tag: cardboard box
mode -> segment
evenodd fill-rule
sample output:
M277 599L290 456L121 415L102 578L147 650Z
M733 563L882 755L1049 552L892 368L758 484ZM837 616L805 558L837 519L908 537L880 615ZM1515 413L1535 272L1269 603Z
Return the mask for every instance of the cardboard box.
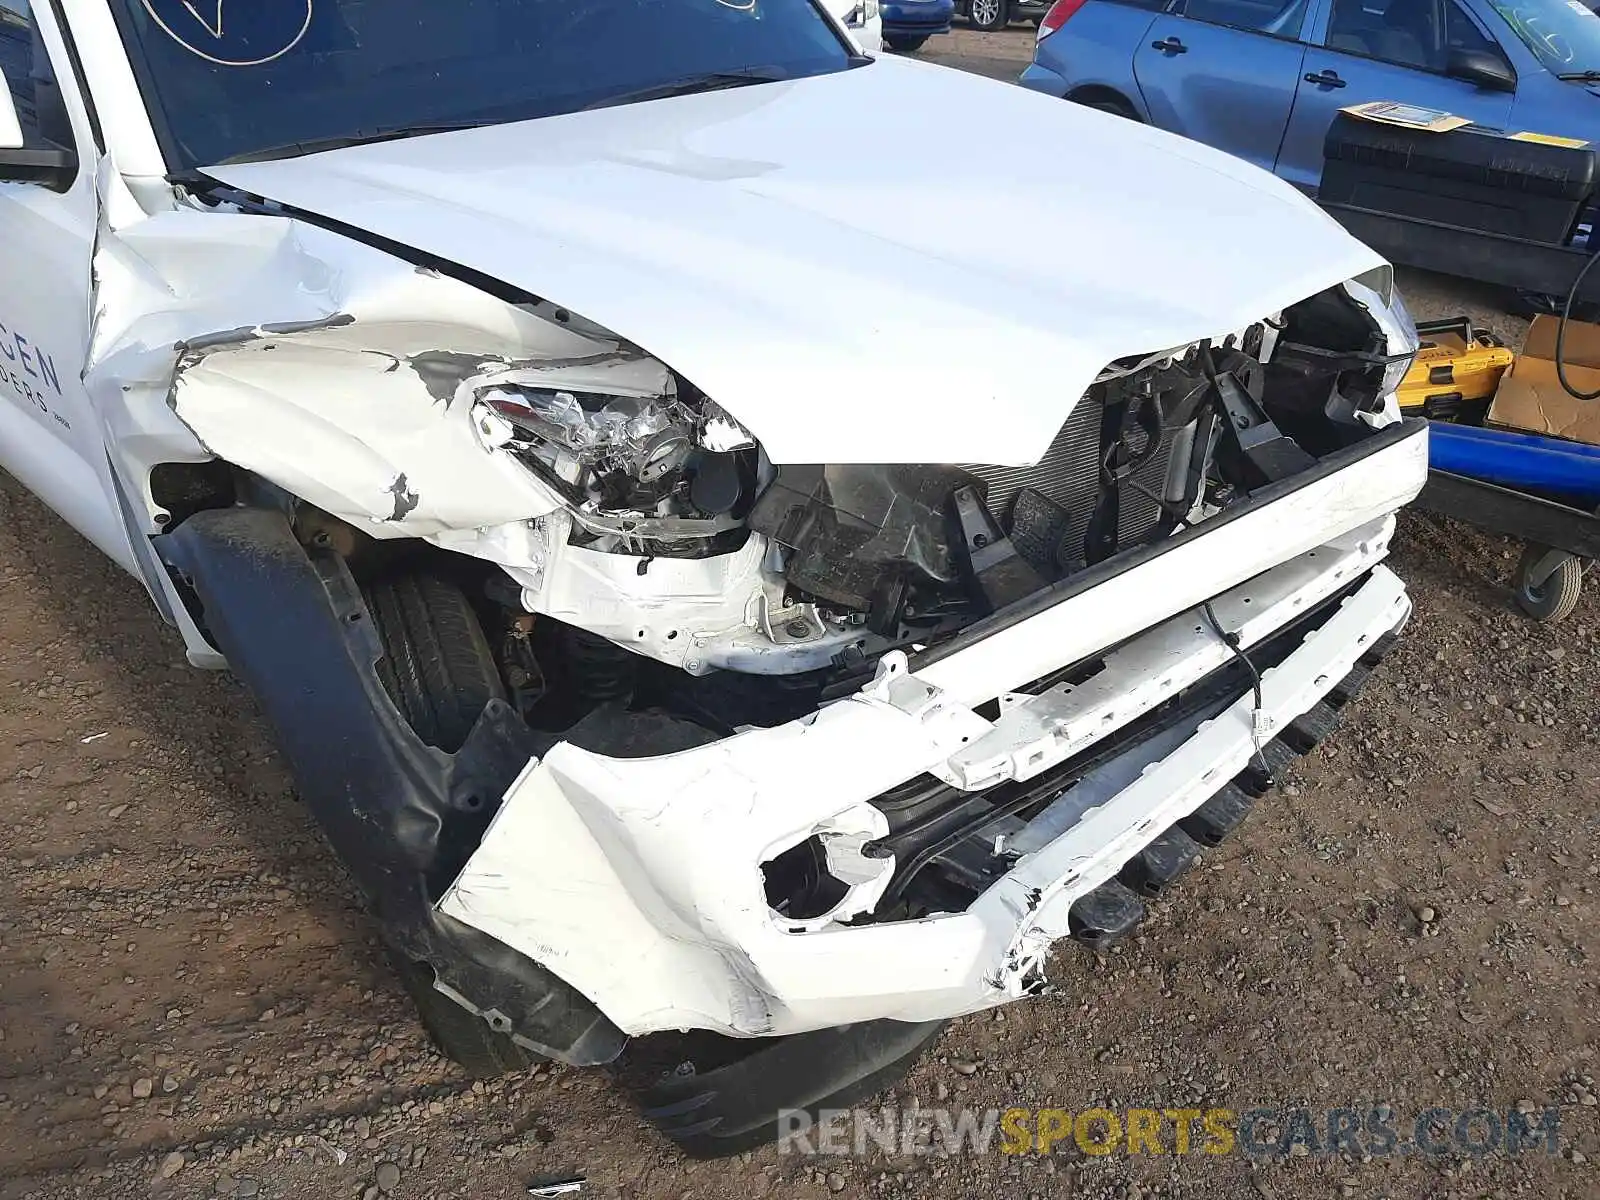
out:
M1487 419L1490 424L1533 433L1559 437L1600 446L1600 399L1584 402L1566 392L1557 376L1555 356L1560 317L1542 314L1533 320L1522 351L1502 378ZM1581 392L1600 391L1600 325L1574 320L1568 322L1563 357L1567 380Z

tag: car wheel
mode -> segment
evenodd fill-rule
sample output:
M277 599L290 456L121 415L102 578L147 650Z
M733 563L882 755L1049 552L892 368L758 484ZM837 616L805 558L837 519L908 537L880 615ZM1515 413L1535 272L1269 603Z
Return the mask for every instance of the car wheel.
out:
M449 754L459 750L488 702L506 695L489 644L467 596L451 583L429 575L403 575L363 586L363 595L384 654L377 671L388 696L420 740ZM433 987L434 973L427 965L391 953L393 967L417 1009L420 1020L439 1049L472 1076L486 1078L522 1070L543 1059Z
M884 39L885 44L890 50L900 53L910 53L920 49L928 41L928 35L891 35L885 34Z
M970 0L969 11L969 20L973 28L985 31L995 31L1005 28L1009 21L1009 0Z

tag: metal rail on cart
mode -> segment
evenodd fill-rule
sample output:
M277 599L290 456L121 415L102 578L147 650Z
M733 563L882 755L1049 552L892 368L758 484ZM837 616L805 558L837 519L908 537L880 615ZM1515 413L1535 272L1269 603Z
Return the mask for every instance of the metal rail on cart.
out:
M1507 487L1440 470L1431 470L1427 484L1415 502L1416 507L1523 541L1527 546L1518 567L1515 588L1517 605L1535 621L1562 620L1576 606L1584 567L1600 555L1600 515Z

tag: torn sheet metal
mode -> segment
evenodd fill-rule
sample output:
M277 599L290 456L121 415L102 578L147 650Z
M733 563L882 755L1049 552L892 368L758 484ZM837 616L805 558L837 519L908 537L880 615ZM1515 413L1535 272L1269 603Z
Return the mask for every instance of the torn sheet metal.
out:
M421 536L532 519L560 508L561 500L513 457L486 443L474 424L475 397L510 376L554 388L615 384L654 396L671 386L665 369L648 359L592 354L583 365L542 371L518 354L549 351L545 322L518 312L522 327L500 335L444 321L350 321L288 334L251 329L243 342L184 348L173 391L173 408L213 454L270 479L294 494L378 536ZM427 291L442 293L444 280L413 275ZM461 312L459 302L441 312Z
M1022 997L1053 941L1065 936L1070 903L1110 877L1147 842L1221 788L1256 752L1248 694L1108 800L1020 863L965 912L853 926L842 919L797 930L766 904L759 865L815 828L827 830L836 810L883 819L868 799L948 757L952 743L934 735L916 715L857 697L825 708L810 721L745 733L707 747L661 758L621 761L560 744L515 782L482 844L440 904L441 910L520 950L575 984L630 1036L690 1027L746 1036L796 1032L878 1018L919 1021L966 1013ZM1404 619L1410 607L1402 584L1380 566L1361 590L1264 681L1263 715L1279 728L1311 707L1345 675L1370 644ZM542 863L535 877L525 871L531 855Z
M1420 488L1426 474L1426 438L1413 435L1224 525L1241 548L1218 555L1213 535L1187 542L919 672L899 672L894 657L873 686L800 721L742 733L704 747L658 758L621 761L560 743L511 786L488 833L439 906L445 912L527 954L579 988L629 1035L689 1027L746 1035L785 1033L876 1018L918 1021L970 1011L1022 995L1024 972L1000 970L1023 936L1022 917L991 911L853 926L841 915L870 910L874 880L864 880L825 924L797 931L767 905L760 865L816 833L846 833L883 817L870 800L925 771L953 778L965 746L981 746L993 727L970 707L1019 687L1136 633L1229 590L1261 586L1262 572L1281 572L1296 593L1277 607L1283 621L1371 565L1388 547L1391 511ZM1107 855L1073 878L1093 881L1055 889L1067 903L1100 882L1164 827L1147 819L1176 805L1198 806L1232 776L1215 765L1254 752L1249 720L1241 732L1226 725L1193 754L1202 767L1178 772L1168 792L1137 784L1138 803L1121 806ZM1344 641L1324 637L1320 650L1353 661L1371 639L1403 618L1404 588L1380 567L1380 586ZM1309 676L1293 675L1292 700L1266 714L1274 722L1298 716L1338 681L1308 658ZM1149 704L1142 675L1134 679L1106 734ZM1212 654L1214 638L1202 629L1182 656ZM1287 559L1319 547L1317 572ZM1176 670L1166 680L1167 695L1182 686ZM535 854L543 866L531 876L525 866Z
M525 469L484 443L472 424L472 395L506 381L538 380L549 387L620 387L626 394L661 395L671 387L663 366L589 326L562 323L438 273L422 270L367 245L288 217L189 207L147 215L108 164L101 165L102 222L94 258L93 326L84 382L104 419L125 485L143 500L152 534L165 516L148 492L153 465L221 457L378 536L419 536L530 519L555 510L560 500Z

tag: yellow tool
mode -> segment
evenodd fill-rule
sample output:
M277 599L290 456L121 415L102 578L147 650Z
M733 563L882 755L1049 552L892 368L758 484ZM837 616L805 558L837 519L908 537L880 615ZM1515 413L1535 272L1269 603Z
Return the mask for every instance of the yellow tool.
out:
M1503 373L1516 356L1491 333L1475 328L1469 318L1464 317L1417 324L1421 347L1398 391L1399 407L1408 415L1481 424Z

